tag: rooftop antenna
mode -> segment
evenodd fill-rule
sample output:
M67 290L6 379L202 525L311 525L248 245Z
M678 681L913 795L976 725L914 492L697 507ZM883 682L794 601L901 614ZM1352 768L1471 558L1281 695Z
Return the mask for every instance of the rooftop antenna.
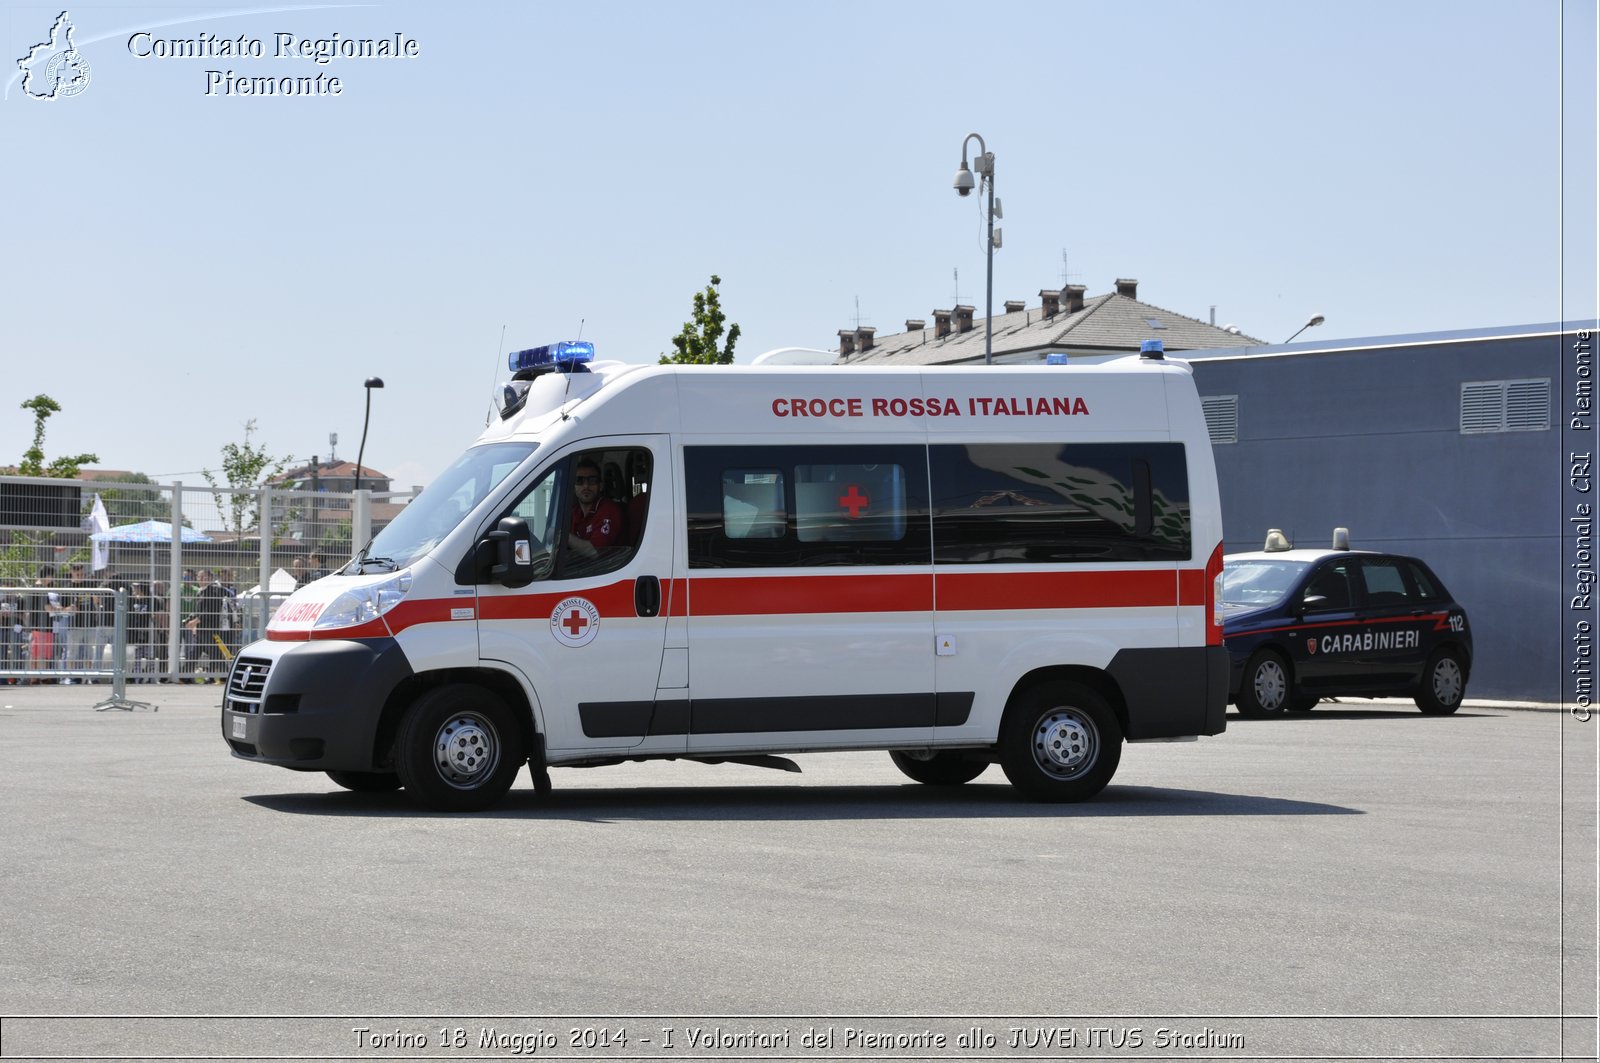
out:
M580 319L580 327L577 335L574 339L581 340L582 332L586 323L586 318L584 319Z
M337 464L336 453L336 447L338 440L338 436L336 432L329 432L330 464Z
M1061 252L1063 266L1062 275L1062 285L1064 289L1071 281L1075 277L1082 276L1069 272L1069 262L1067 249L1063 248Z
M953 279L955 287L955 291L953 297L953 305L960 305L959 286L959 268L953 268Z
M495 359L495 370L491 380L491 394L500 378L500 371L499 367L502 363L504 340L507 326L503 324L499 345ZM494 402L492 399L485 421L486 426L492 422L495 414Z

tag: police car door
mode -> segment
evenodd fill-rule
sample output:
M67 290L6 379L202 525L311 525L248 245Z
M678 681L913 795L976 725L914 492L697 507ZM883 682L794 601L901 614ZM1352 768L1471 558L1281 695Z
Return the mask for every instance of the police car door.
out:
M1357 654L1363 676L1377 686L1403 688L1411 684L1421 672L1426 655L1433 642L1425 633L1434 626L1433 617L1424 617L1425 608L1417 589L1409 579L1402 560L1394 557L1368 557L1360 559L1360 570L1365 590L1364 619L1361 647Z
M662 675L672 581L674 494L667 436L627 436L588 440L562 451L514 501L507 514L524 517L536 542L533 552L548 551L548 574L523 587L483 586L479 598L479 651L482 659L518 671L535 693L537 718L549 756L610 751L669 752L683 749L688 675ZM579 488L591 494L592 513L574 516ZM598 542L598 549L584 549L573 542L574 528Z
M1355 561L1348 556L1322 561L1304 587L1301 604L1304 631L1291 640L1292 662L1299 685L1308 693L1334 693L1356 672L1356 658L1352 650L1352 641L1360 629L1356 613L1357 589L1354 575Z

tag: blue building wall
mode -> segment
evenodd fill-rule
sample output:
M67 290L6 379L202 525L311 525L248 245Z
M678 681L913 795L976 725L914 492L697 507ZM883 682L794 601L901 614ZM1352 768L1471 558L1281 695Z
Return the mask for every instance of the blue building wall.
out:
M1414 554L1426 560L1470 613L1476 650L1468 696L1556 701L1562 697L1562 491L1566 470L1561 434L1562 336L1470 336L1459 333L1376 346L1203 357L1190 354L1201 396L1238 395L1238 443L1215 445L1228 552L1259 549L1268 528L1281 528L1297 547L1328 546L1334 526L1349 527L1352 547ZM1463 434L1459 428L1463 382L1543 377L1551 380L1550 430Z

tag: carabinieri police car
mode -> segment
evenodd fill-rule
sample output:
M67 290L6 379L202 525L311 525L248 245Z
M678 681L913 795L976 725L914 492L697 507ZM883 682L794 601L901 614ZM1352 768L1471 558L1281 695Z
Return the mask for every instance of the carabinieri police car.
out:
M1292 549L1279 531L1270 532L1264 551L1226 555L1219 604L1231 663L1230 699L1246 717L1308 711L1322 698L1340 695L1359 697L1411 696L1425 715L1454 713L1463 699L1472 659L1471 635L1465 610L1455 601L1435 574L1419 559L1385 553L1348 550L1348 531L1336 528L1333 549Z

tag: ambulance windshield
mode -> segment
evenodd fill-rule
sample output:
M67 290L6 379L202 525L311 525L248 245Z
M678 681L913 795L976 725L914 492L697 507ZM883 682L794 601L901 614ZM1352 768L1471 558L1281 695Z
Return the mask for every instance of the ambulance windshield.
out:
M1284 560L1243 560L1226 562L1222 579L1221 604L1236 606L1262 606L1273 605L1283 600L1305 571L1307 562Z
M453 530L514 470L533 452L537 443L500 443L469 449L381 530L346 571L351 574L373 570L369 566L380 563L390 570L405 568L426 554Z

